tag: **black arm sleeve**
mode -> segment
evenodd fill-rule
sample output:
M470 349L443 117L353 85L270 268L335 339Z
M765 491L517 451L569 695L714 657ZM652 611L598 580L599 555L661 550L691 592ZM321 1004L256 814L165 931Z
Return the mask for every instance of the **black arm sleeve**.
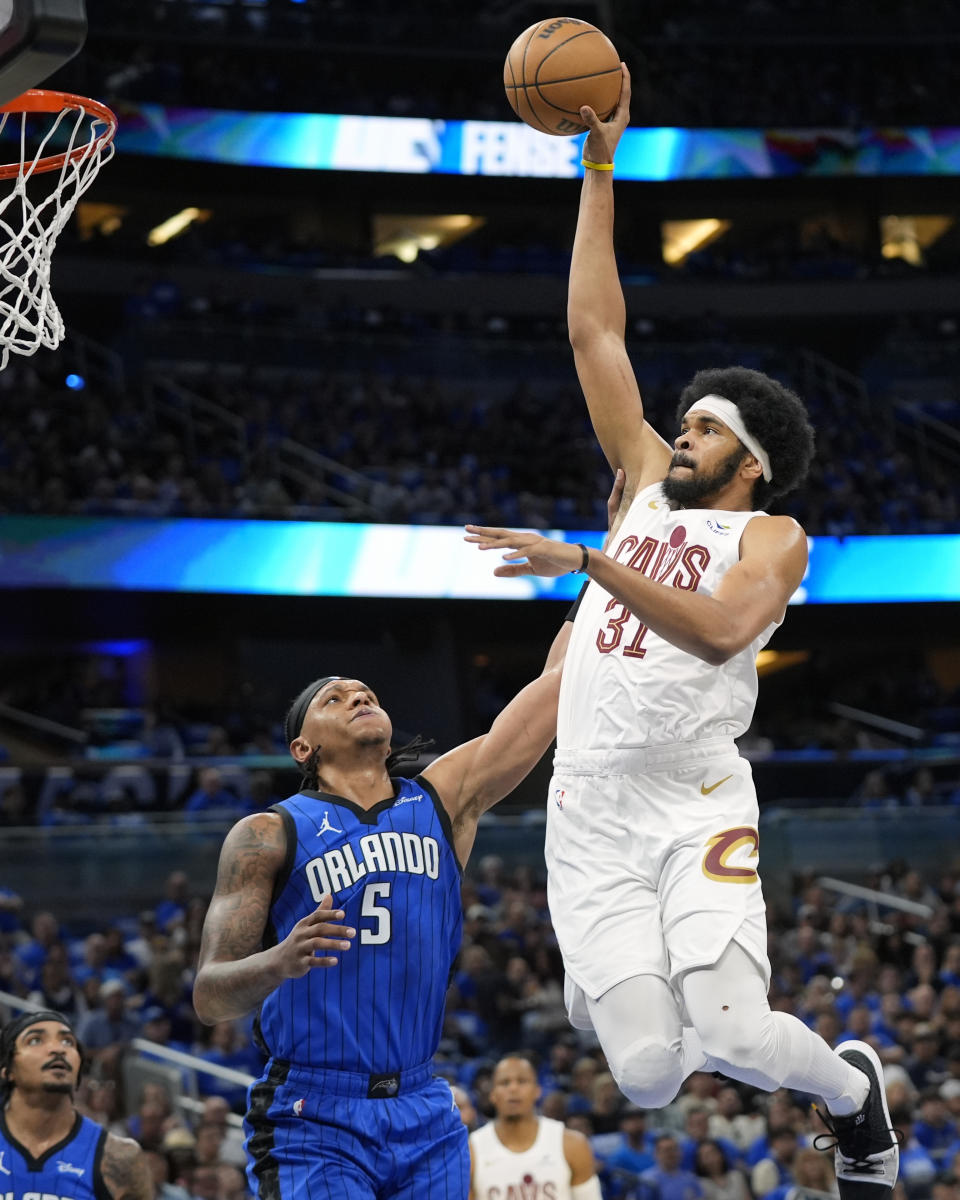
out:
M581 603L591 579L587 579L584 583L575 601L565 616L565 621L574 621Z

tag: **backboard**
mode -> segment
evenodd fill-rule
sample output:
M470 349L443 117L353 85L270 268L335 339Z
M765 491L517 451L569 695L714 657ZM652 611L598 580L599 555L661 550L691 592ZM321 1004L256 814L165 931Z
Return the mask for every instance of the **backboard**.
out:
M87 30L87 24L84 0L0 0L0 104L9 102L27 90L40 84L73 57L83 46Z

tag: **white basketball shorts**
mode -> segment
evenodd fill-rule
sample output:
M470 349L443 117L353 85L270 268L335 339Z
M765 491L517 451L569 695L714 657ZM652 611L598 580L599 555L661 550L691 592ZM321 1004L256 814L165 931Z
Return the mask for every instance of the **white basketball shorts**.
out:
M769 985L765 908L759 876L758 806L750 766L728 738L644 749L557 752L550 789L545 850L549 907L567 973L567 1003L573 1015L577 988L594 1000L626 978L652 973L672 984L686 971L714 964L732 939L749 953Z

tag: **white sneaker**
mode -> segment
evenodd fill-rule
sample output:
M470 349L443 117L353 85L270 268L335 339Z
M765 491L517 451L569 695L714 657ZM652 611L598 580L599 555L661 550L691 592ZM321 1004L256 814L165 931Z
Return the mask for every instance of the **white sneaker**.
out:
M871 1083L867 1098L859 1112L844 1117L820 1111L821 1118L836 1140L832 1145L817 1148L835 1148L835 1169L841 1200L880 1200L879 1189L892 1190L898 1176L899 1162L898 1136L892 1127L885 1092L881 1062L872 1047L861 1041L847 1041L837 1052L841 1058L865 1074Z

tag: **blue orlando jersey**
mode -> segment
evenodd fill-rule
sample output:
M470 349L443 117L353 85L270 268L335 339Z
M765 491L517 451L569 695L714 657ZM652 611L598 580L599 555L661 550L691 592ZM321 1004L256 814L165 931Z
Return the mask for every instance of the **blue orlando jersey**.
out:
M302 1066L381 1075L409 1069L433 1058L441 1033L448 977L462 937L461 870L454 852L449 818L431 784L421 778L393 780L396 794L367 811L341 797L308 789L274 806L283 818L287 837L287 859L275 889L267 934L282 942L297 922L315 910L324 894L332 893L334 907L345 911L345 925L357 929L349 950L333 952L339 960L336 966L312 968L303 977L286 980L261 1004L260 1027L267 1050L274 1057Z
M0 1200L111 1200L101 1172L101 1162L107 1134L99 1125L78 1113L71 1131L65 1138L36 1158L10 1135L4 1114L0 1110Z

